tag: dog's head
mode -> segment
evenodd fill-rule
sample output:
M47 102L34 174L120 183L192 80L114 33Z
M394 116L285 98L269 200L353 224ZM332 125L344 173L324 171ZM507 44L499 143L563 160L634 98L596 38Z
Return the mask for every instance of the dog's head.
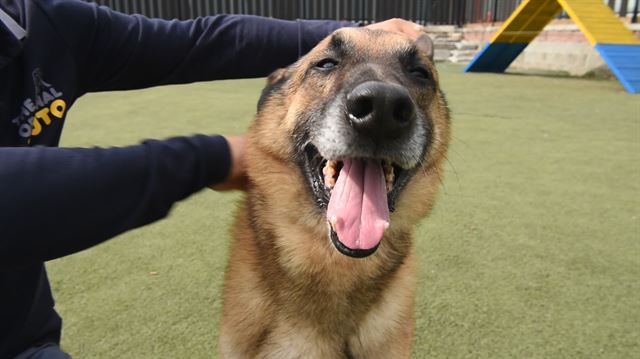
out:
M249 174L255 190L262 196L275 195L264 202L271 203L269 211L278 212L292 224L307 227L308 231L323 230L323 237L330 240L338 251L352 257L365 257L375 252L387 232L407 230L430 210L440 180L441 166L447 148L449 135L449 115L432 59L432 44L425 35L415 42L400 34L364 29L340 29L325 39L296 63L271 75L259 101L257 118L249 134Z

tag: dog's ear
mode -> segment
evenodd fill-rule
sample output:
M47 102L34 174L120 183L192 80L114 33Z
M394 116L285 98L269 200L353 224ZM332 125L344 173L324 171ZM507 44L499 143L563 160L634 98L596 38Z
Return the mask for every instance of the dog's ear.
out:
M283 68L276 70L269 75L267 79L267 83L265 87L262 91L261 95L258 102L257 110L260 111L267 99L275 92L280 89L283 85L287 81L289 76L287 68Z
M272 85L279 82L285 77L287 76L287 69L285 68L280 68L271 73L268 77L267 82L267 86Z
M433 62L434 54L434 47L433 42L429 36L425 33L416 38L415 45L416 46L418 50L426 54L430 60L431 61Z

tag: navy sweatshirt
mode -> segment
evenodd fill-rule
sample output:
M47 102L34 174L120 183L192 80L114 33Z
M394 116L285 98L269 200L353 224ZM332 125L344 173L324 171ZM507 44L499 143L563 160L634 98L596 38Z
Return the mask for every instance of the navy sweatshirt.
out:
M287 21L248 16L217 16L185 21L168 21L121 14L96 5L74 0L0 0L0 76L0 358L11 357L31 346L48 341L59 342L62 321L56 313L43 261L80 251L129 230L165 217L173 204L208 185L223 181L228 175L230 164L229 148L223 137L202 135L147 142L131 147L103 149L57 148L66 115L76 99L88 92L135 89L159 85L219 79L259 77L294 61L334 29L354 23L327 21Z

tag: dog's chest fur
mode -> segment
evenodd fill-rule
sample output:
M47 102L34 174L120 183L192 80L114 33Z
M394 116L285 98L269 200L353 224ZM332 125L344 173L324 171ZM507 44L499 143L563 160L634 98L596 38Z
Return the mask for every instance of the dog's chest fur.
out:
M227 272L221 348L224 357L305 358L374 358L396 346L401 350L411 347L401 340L404 346L392 342L400 337L411 338L404 332L412 330L413 317L412 308L415 284L413 272L413 254L409 253L393 270L380 270L378 275L359 273L346 262L355 260L338 254L330 260L317 258L323 254L316 252L316 262L300 258L296 258L307 263L286 261L278 250L270 230L248 219L249 212L245 206L236 226L236 240L233 246L230 261L235 264L235 268ZM228 328L224 328L225 322L235 322ZM321 266L334 266L329 269Z

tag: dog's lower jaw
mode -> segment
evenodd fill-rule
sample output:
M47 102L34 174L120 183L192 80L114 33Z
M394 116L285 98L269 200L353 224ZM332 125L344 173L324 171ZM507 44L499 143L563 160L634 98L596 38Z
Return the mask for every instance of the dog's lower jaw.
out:
M330 224L328 230L328 235L333 245L337 251L344 255L354 258L365 258L375 253L380 245L380 243L374 247L369 249L363 250L352 249L347 247L339 240L338 235L333 229Z

